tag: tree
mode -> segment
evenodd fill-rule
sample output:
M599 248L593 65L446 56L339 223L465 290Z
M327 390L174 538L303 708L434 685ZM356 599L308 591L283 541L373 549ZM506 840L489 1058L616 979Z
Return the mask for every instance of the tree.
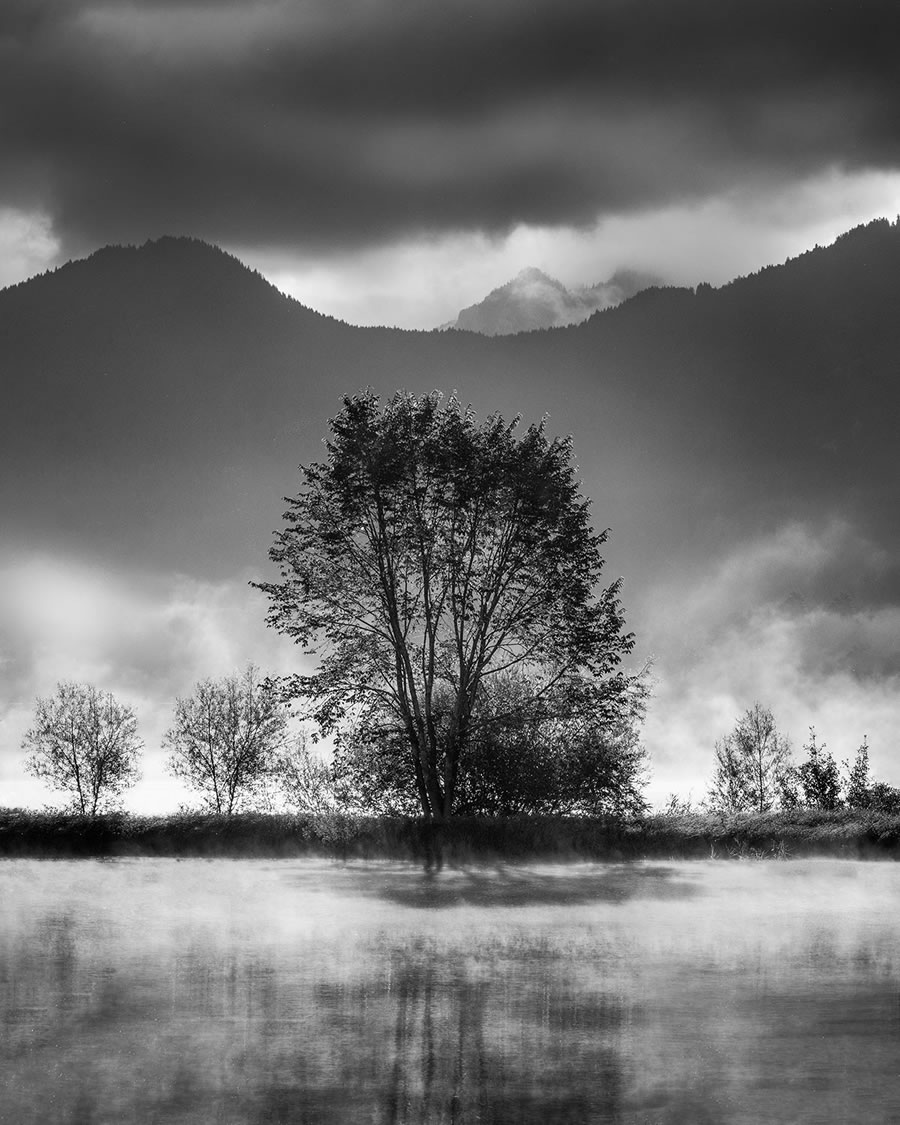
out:
M732 732L715 744L716 765L707 800L708 805L716 810L733 812L748 811L765 812L777 803L790 767L790 752L788 740L779 734L771 711L756 703L741 716Z
M382 816L414 816L422 810L413 772L409 768L410 751L407 733L394 717L372 708L360 711L351 721L343 723L335 738L332 771L335 795L339 804L347 809Z
M844 764L847 771L846 782L846 803L849 808L863 809L895 815L900 814L900 790L884 782L871 780L869 769L869 756L867 739L864 735L863 741L858 748L853 767L848 769L846 761Z
M274 756L284 742L288 716L273 687L259 680L258 670L250 664L244 672L217 681L208 679L198 683L190 697L176 699L174 723L164 736L163 744L170 750L169 769L199 795L204 806L216 814L231 815L249 803L273 765Z
M846 803L849 808L864 808L868 806L870 801L870 789L869 758L867 738L865 735L862 742L858 748L852 768L844 763L847 772L846 783Z
M819 746L814 728L810 727L810 741L803 747L808 757L796 770L796 775L803 794L804 804L810 807L833 810L840 806L840 781L838 767L832 755L827 751L824 743Z
M619 699L615 717L606 710L603 686L586 677L571 677L543 696L537 696L526 674L510 672L498 676L475 710L473 737L467 750L459 801L460 811L476 814L540 813L558 815L636 815L648 808L641 793L646 771L646 755L638 734L649 692L646 675L632 679L627 696Z
M143 744L137 734L137 722L132 709L117 702L112 694L102 692L92 685L65 682L57 685L55 696L36 699L33 725L25 734L21 747L28 752L25 765L27 772L44 781L52 788L67 794L72 808L83 815L93 816L118 806L124 791L139 779L137 760Z
M640 791L645 780L646 754L639 741L639 731L648 693L646 676L635 677L614 721L604 705L606 695L588 680L570 680L538 698L527 674L511 670L489 678L479 693L470 723L470 738L461 758L455 810L459 815L574 814L637 814L647 809ZM371 715L344 729L337 739L333 770L337 796L342 803L388 815L412 815L418 804L412 775L404 769L407 747L403 729L388 716ZM452 701L446 696L436 701L435 712L439 733L450 717ZM595 710L594 692L602 706Z
M334 809L336 802L334 771L323 759L310 750L306 736L302 734L275 756L271 772L278 788L287 804L295 810L312 813L321 813Z
M403 732L405 771L412 780L423 815L442 819L455 811L460 769L465 767L478 697L488 679L516 667L528 668L536 698L573 675L589 675L602 689L606 711L612 718L629 680L615 668L634 643L624 631L618 581L598 591L606 532L595 534L573 470L571 439L549 439L542 422L516 437L517 420L508 424L496 413L479 425L472 410L438 395L397 394L384 404L370 392L343 399L343 410L332 420L327 461L302 468L303 489L290 505L269 556L279 569L281 581L255 584L271 599L267 623L292 638L320 662L315 673L287 678L285 693L307 699L310 716L324 732L339 729L344 721L371 722Z
M867 807L871 810L892 815L900 815L900 789L883 782L877 781L872 783L869 790Z

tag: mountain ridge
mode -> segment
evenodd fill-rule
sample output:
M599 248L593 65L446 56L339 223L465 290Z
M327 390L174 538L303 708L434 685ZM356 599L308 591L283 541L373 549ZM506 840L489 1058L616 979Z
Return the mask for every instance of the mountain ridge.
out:
M296 488L296 465L321 455L321 439L342 395L370 386L380 392L454 390L478 409L538 420L549 411L554 431L574 434L584 485L604 526L611 525L610 563L639 585L654 571L661 541L675 554L713 548L726 527L755 530L785 519L851 518L877 542L890 540L896 493L893 442L900 332L892 295L900 279L900 227L883 220L849 232L836 242L716 289L653 288L571 327L506 336L356 327L323 315L286 296L228 253L190 239L157 240L137 248L112 248L0 291L0 363L7 400L0 418L0 503L6 541L41 543L61 529L86 551L139 560L144 555L185 573L212 574L263 565L271 531L280 521L282 498ZM64 460L64 479L48 467Z

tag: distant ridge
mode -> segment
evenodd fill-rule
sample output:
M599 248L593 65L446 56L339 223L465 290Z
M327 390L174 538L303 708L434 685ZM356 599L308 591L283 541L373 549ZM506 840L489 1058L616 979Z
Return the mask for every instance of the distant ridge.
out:
M607 281L570 290L559 281L537 268L529 267L521 271L515 278L493 291L480 302L461 310L456 319L445 326L492 336L513 334L580 323L598 311L616 306L642 290L661 283L659 278L634 271L620 270Z
M678 553L700 558L729 528L743 535L790 520L846 519L892 560L900 556L896 427L900 404L900 320L895 311L900 278L900 225L879 220L788 262L716 289L652 288L571 328L490 338L470 332L420 332L354 327L318 314L281 293L230 255L193 239L161 239L140 247L110 248L0 292L0 519L4 544L26 543L35 548L61 529L87 554L143 560L189 575L259 574L286 496L298 487L297 465L325 456L321 442L342 395L371 385L377 392L454 390L479 412L538 419L549 411L552 431L573 434L584 488L602 526L611 526L609 565L637 592Z

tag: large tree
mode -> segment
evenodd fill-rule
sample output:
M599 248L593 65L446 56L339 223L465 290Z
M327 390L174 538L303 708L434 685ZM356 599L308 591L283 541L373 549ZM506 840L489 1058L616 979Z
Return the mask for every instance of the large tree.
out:
M634 643L624 629L618 581L601 590L602 546L608 533L592 529L588 502L579 492L569 439L549 438L542 423L517 434L517 424L494 414L479 424L473 411L435 393L421 397L399 393L383 404L372 392L344 398L342 411L332 420L326 461L302 467L303 488L290 505L270 556L280 571L280 581L257 584L271 598L267 622L299 643L319 663L314 673L290 677L286 690L309 701L311 715L326 732L353 716L402 731L408 769L424 816L442 818L454 812L460 770L470 743L477 700L491 679L513 668L527 668L535 699L575 676L588 677L599 686L611 718L627 688L627 678L615 669Z
M191 696L176 699L174 722L165 735L163 743L170 751L168 769L195 792L209 811L221 815L230 815L250 803L274 766L277 754L284 744L288 719L285 708L270 685L262 680L257 669L251 664L243 672L217 680L207 679L197 684Z
M25 767L28 772L47 783L50 787L67 795L70 808L81 814L91 816L118 806L124 791L139 778L138 757L143 744L137 734L137 721L132 709L91 685L67 682L58 684L55 695L36 699L33 725L24 736L23 747L27 752Z

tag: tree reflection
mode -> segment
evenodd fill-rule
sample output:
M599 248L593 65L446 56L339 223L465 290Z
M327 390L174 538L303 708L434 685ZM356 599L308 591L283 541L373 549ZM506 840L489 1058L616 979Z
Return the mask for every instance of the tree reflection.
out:
M386 995L394 1013L389 1087L384 1094L384 1121L396 1125L441 1122L613 1122L619 1120L623 1085L619 1055L612 1041L622 1022L621 1006L602 996L584 997L574 1004L559 981L545 975L548 966L522 949L513 960L454 958L449 962L425 945L395 954Z

